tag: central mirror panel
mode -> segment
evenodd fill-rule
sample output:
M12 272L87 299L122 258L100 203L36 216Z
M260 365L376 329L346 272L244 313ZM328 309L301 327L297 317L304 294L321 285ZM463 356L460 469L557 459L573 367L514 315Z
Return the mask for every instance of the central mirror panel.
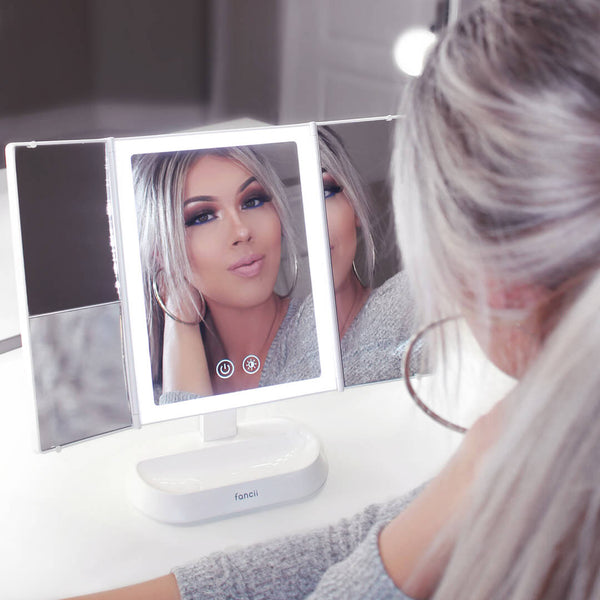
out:
M131 157L136 201L155 404L165 404L193 398L315 378L321 373L308 260L297 149L294 142L140 154Z

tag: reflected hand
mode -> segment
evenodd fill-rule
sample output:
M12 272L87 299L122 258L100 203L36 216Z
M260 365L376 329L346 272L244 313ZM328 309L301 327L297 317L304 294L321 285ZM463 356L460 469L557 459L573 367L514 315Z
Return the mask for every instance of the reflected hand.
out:
M163 371L162 375L163 393L174 392L188 392L202 396L212 395L213 392L204 342L199 325L204 316L206 307L201 293L189 283L189 294L181 294L185 297L190 298L188 302L175 301L172 294L165 294L164 290L158 288L155 277L153 287L156 298L162 309L169 318L165 318L163 342Z

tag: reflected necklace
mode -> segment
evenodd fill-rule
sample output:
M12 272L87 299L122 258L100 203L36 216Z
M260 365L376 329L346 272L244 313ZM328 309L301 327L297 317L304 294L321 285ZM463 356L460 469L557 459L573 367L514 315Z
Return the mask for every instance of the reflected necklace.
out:
M340 340L343 338L347 330L353 321L355 316L357 315L364 301L365 294L368 292L368 288L364 288L361 284L359 289L354 298L351 306L340 329L339 334Z
M280 315L281 309L283 305L283 301L278 297L280 296L276 296L276 305L273 318L266 336L265 340L264 340L259 352L259 355L262 356L268 351L269 342L273 333L275 325Z
M249 375L253 375L260 372L270 348L270 343L276 324L279 320L281 310L284 305L284 301L280 297L276 295L275 298L276 305L273 318L266 336L257 354L258 355L248 355L244 360L242 365L245 373ZM252 368L247 371L246 364L246 360L251 360ZM254 364L254 360L256 360L258 364Z

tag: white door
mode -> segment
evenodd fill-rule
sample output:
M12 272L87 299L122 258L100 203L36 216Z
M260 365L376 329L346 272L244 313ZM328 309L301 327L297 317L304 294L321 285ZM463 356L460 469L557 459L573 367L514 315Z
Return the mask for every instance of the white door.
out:
M407 28L415 26L430 27L435 21L437 0L282 0L280 123L287 123L308 120L325 120L384 115L396 113L401 90L406 80L394 64L392 49L397 36Z

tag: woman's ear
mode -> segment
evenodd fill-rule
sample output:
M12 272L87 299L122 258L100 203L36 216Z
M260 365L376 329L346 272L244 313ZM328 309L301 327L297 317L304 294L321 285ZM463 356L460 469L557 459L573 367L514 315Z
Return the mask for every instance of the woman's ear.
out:
M500 370L514 378L519 378L536 355L542 338L541 312L551 292L541 285L526 283L508 283L500 280L487 278L486 283L487 305L491 311L498 311L501 316L503 311L515 311L516 315L522 314L522 318L489 317L477 311L471 312L467 318L470 328L486 355Z

